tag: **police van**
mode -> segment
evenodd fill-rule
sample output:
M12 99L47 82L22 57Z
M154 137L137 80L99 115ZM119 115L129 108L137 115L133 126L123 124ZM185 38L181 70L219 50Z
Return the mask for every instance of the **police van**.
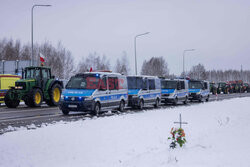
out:
M154 76L127 76L128 88L128 106L132 107L133 108L137 108L141 109L143 108L145 104L152 104L156 107L159 107L160 102L161 98L161 83L159 78Z
M200 102L205 101L203 100L209 101L210 93L209 86L209 82L207 81L193 80L189 80L188 84L189 86L189 98L191 101L196 100L198 100Z
M70 111L91 111L89 112L97 116L102 109L117 109L123 111L128 101L128 97L127 80L125 76L117 73L105 72L87 72L79 74L72 77L67 84L62 94L59 107L66 116Z
M188 81L184 79L162 79L161 82L161 98L163 103L171 103L175 105L179 102L181 101L182 102L185 104L187 104L188 100Z

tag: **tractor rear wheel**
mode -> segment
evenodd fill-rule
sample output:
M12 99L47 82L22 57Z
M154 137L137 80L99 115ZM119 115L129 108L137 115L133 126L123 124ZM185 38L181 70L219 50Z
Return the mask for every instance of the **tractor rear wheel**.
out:
M48 100L46 100L47 105L52 106L58 106L60 101L61 91L62 93L62 87L58 84L54 84L49 91L49 93L50 99Z
M21 100L15 100L10 98L11 90L8 90L8 91L5 96L4 100L7 107L10 108L15 108L19 105L20 101Z
M33 88L35 89L31 90L27 100L29 100L24 102L30 107L37 107L41 106L43 99L43 94L41 90L37 88Z

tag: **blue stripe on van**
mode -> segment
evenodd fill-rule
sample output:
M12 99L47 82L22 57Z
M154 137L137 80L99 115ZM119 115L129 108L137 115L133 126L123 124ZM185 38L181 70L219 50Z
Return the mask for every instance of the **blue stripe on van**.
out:
M201 93L204 97L205 94L205 96L209 94L211 92L209 91L204 91Z
M127 94L117 94L113 95L106 95L98 97L93 98L95 99L98 98L101 100L99 101L103 101L112 100L110 101L115 100L119 100L122 96L126 97L124 98L127 99Z
M174 93L175 89L161 89L161 93L163 94L167 94Z
M128 95L138 95L140 89L128 89Z
M157 97L158 94L160 96L162 94L158 93L151 93L149 94L141 95L142 97L146 99L151 98Z
M177 96L181 96L182 97L188 95L188 92L180 92L182 93L178 93Z
M189 93L197 93L201 91L201 89L189 89Z

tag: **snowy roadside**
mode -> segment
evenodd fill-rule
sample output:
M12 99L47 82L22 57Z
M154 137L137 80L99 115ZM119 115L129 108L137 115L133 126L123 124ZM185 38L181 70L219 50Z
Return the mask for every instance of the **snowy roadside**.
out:
M72 166L73 167L106 167L117 166L126 167L131 166L144 167L183 166L188 167L203 166L233 166L249 166L250 144L248 141L250 137L250 116L249 107L250 97L234 99L180 107L169 109L159 109L133 114L127 114L81 121L66 123L62 122L33 130L26 130L22 129L17 131L7 133L0 136L0 166L9 167L13 167L17 166L24 167L30 166L41 167L53 166L64 167ZM169 149L170 141L167 140L171 127L176 126L172 123L178 120L179 113L182 113L183 120L189 123L183 126L186 133L187 144L184 148L180 148L173 150Z

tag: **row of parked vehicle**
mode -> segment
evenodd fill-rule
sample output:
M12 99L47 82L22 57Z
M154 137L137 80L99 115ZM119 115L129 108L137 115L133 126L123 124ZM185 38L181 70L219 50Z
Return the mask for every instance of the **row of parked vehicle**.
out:
M125 107L143 109L145 105L154 105L155 107L159 107L160 103L171 103L175 105L180 102L186 104L190 101L196 100L199 101L208 101L210 94L208 81L191 80L183 79L167 79L154 76L125 76L117 73L105 72L87 72L75 75L70 79L62 93L59 105L59 107L66 116L71 111L89 111L97 116L102 109L117 109L123 112Z
M50 106L59 106L63 113L67 115L71 111L89 111L95 114L99 113L101 109L108 108L117 108L121 111L123 111L125 107L129 107L142 109L144 106L149 104L157 107L162 103L170 103L175 105L180 102L185 104L189 101L197 100L198 101L209 101L209 89L214 94L218 93L249 92L249 85L242 83L242 81L221 82L217 84L204 81L181 79L168 79L151 76L125 76L120 74L108 72L87 72L73 76L69 81L65 83L51 75L51 70L49 67L37 66L35 67L26 67L23 71L22 76L4 74L0 75L0 103L5 103L6 106L10 108L16 108L20 102L24 102L28 107L40 107L44 101Z
M219 83L211 82L210 85L210 92L214 94L219 94L224 93L222 94L235 93L239 93L250 92L250 85L247 83L243 83L242 79L237 81L220 82Z

